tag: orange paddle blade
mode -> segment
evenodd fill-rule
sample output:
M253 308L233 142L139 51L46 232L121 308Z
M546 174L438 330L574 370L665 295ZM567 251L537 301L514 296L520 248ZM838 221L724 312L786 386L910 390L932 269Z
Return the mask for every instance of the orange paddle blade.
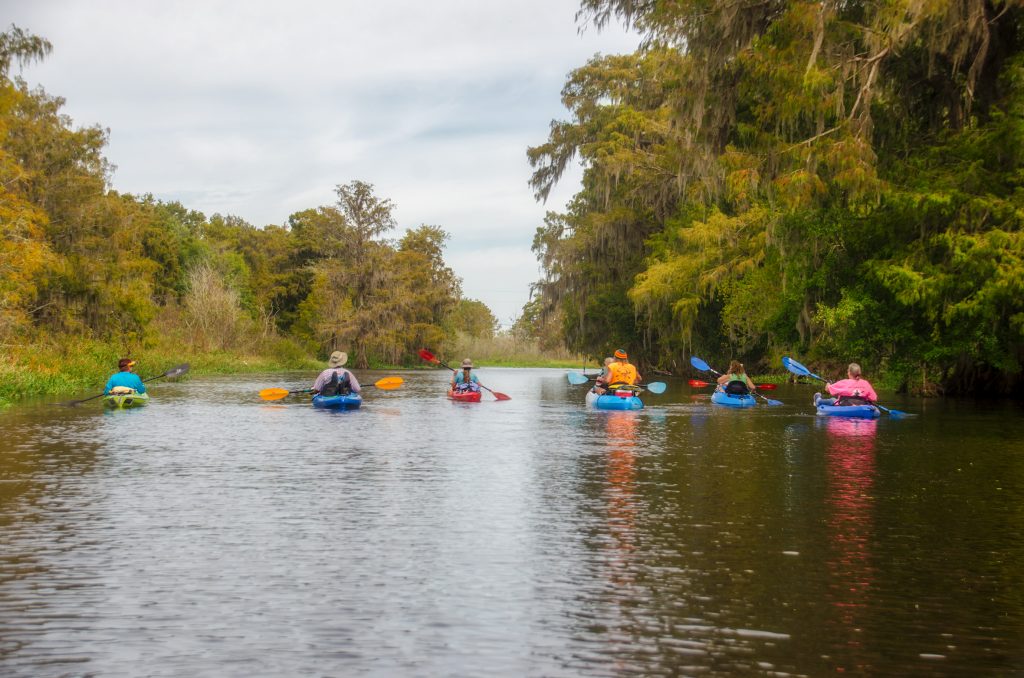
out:
M267 400L279 400L289 395L289 391L282 388L268 388L260 391L259 394L260 398Z
M391 390L399 388L404 383L404 379L396 376L382 378L373 384L378 388L385 390Z

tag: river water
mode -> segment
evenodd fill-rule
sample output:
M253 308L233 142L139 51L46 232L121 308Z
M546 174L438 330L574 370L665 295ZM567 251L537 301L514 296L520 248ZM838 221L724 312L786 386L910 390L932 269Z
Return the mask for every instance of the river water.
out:
M782 386L772 394L787 405L732 412L676 380L642 412L588 412L581 391L556 370L481 369L482 382L512 399L460 405L443 398L447 371L398 372L407 382L395 392L365 387L363 410L337 413L314 410L301 396L271 404L256 397L262 387L305 388L312 374L200 378L178 383L153 382L148 408L104 413L97 400L73 409L30 404L0 412L0 676L529 676L828 675L1000 676L1024 673L1024 420L1020 406L985 402L903 400L883 394L885 404L920 416L867 422L824 420L811 414L811 385ZM364 384L386 373L359 373Z

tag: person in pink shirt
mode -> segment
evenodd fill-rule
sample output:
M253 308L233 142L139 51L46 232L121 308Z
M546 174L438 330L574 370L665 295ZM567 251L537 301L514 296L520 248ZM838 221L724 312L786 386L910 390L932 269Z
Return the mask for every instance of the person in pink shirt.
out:
M862 378L860 365L852 362L848 367L847 379L832 383L825 384L829 394L836 397L829 399L822 399L817 392L814 399L815 405L822 404L826 405L863 404L857 401L849 402L853 398L874 403L877 399L877 394L869 382Z

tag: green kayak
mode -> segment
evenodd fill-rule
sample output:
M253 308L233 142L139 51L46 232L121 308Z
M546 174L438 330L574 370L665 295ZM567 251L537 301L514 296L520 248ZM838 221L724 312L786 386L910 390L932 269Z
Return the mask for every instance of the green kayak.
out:
M149 395L146 393L130 393L126 394L111 394L103 397L105 406L109 408L120 409L139 407L146 405L149 401Z

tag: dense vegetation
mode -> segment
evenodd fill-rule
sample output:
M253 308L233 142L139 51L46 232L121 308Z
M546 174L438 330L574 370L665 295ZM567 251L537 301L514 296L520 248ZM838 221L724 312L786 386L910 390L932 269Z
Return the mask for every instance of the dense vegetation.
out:
M892 2L763 0L583 0L581 18L599 26L620 19L646 36L635 54L597 57L570 75L562 95L572 119L553 122L548 142L529 150L536 196L543 200L575 157L585 163L584 185L564 214L550 214L533 242L546 274L537 286L545 314L559 318L569 347L600 357L617 345L631 346L658 367L680 366L691 351L723 363L732 356L767 367L788 351L834 370L854 359L892 385L920 392L1020 392L1024 340L1024 65L1021 2L1008 0L897 0Z
M492 337L498 325L483 303L461 298L460 281L442 259L447 235L439 226L421 225L389 240L396 227L391 201L375 195L371 184L356 180L337 187L337 202L292 214L285 224L258 228L232 216L205 216L182 205L114 192L109 185L111 168L102 154L108 135L100 126L77 129L61 110L64 102L11 76L12 67L46 57L49 43L14 26L0 36L0 349L0 399L28 390L62 390L51 382L69 378L76 364L102 365L102 372L111 371L117 356L147 353L169 359L222 355L278 366L309 366L311 359L341 347L350 353L352 365L419 363L415 350L427 344L442 352L463 334L476 339ZM11 386L27 372L48 377L27 386ZM149 374L170 366L148 365Z

